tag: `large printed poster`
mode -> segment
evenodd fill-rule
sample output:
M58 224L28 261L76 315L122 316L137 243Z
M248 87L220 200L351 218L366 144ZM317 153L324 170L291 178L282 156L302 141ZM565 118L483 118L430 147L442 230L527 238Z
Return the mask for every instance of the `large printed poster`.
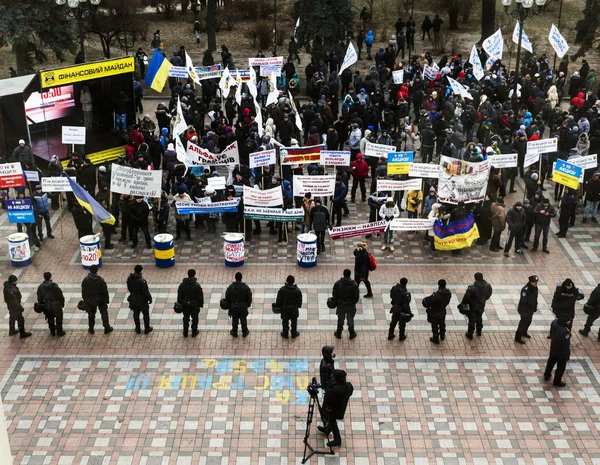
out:
M440 156L440 172L438 188L438 197L440 202L455 204L460 202L471 203L484 200L486 192L489 173L489 160L473 163L448 157Z

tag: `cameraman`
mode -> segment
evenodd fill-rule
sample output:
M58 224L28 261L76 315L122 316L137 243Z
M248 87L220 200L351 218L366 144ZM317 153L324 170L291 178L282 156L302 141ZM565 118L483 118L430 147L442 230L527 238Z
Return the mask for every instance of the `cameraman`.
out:
M334 439L328 442L326 446L333 447L341 447L341 438L339 429L337 425L337 420L343 420L349 399L353 392L353 385L346 381L346 371L335 369L333 375L335 382L334 387L326 391L324 397L324 403L323 407L328 418L328 425L329 431L333 433Z

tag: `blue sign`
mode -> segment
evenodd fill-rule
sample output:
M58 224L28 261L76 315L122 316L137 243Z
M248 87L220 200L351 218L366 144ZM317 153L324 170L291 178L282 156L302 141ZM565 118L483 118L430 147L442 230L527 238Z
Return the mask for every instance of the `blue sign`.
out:
M412 163L414 159L414 152L392 152L388 153L388 163Z
M4 202L6 203L8 219L10 224L21 223L35 223L35 220L32 203L31 199L18 199L12 200L8 199Z

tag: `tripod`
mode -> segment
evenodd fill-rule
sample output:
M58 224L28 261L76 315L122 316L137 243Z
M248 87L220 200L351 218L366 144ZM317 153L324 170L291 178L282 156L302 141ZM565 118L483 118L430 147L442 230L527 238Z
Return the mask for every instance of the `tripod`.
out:
M321 451L313 448L308 442L310 436L310 432L311 426L313 420L315 405L317 406L320 414L322 415L322 407L319 401L317 392L310 392L310 396L309 405L307 419L307 424L304 439L303 441L305 445L304 450L304 455L303 459L300 463L305 464L314 454L330 455L334 455L335 453L332 447L329 447L330 451ZM307 449L309 450L309 454L307 456Z

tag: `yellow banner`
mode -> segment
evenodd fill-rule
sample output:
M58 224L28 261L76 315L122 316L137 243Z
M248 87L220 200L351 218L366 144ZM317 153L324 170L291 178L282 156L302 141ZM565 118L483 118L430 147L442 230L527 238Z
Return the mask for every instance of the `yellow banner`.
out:
M158 259L162 259L164 260L173 258L175 255L174 247L170 249L166 250L159 250L155 249L155 258Z
M555 169L552 179L555 182L566 186L572 189L578 189L579 185L579 178L567 175Z
M434 245L436 250L456 250L464 248L470 247L473 241L474 241L480 237L478 229L476 224L473 224L473 228L466 233L458 234L441 239L434 235Z
M134 57L126 57L118 59L108 60L78 65L71 67L40 72L41 87L45 89L58 86L61 86L77 82L101 78L126 73L134 72Z
M91 153L86 156L94 165L98 165L115 160L117 159L119 155L125 155L126 151L125 152L126 146L119 146L102 151ZM69 157L61 162L63 168L66 168L70 160Z
M409 172L409 167L410 163L388 163L387 168L387 174L390 175L397 175L408 174Z

